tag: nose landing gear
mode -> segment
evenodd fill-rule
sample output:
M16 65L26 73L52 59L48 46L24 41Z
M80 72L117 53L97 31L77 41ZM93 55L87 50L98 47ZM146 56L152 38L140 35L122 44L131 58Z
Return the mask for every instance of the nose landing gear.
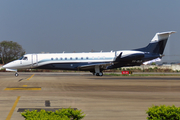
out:
M17 77L20 75L16 72L15 75Z

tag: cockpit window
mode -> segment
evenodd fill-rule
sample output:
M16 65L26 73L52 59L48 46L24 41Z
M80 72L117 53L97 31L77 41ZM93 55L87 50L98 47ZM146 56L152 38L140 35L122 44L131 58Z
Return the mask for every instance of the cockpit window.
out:
M21 60L23 59L23 55L21 58L18 59Z
M22 56L22 57L18 59L20 60L28 60L28 57Z
M23 60L28 60L28 58L26 57L24 57Z

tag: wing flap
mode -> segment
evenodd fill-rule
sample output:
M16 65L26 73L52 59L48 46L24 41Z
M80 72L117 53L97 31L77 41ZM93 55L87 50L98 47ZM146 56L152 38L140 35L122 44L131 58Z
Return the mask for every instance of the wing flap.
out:
M107 69L107 66L111 65L111 63L94 63L85 65L78 66L79 71L80 70L84 70L88 69L86 70L93 69L94 70L96 65L97 66L98 66L102 69Z

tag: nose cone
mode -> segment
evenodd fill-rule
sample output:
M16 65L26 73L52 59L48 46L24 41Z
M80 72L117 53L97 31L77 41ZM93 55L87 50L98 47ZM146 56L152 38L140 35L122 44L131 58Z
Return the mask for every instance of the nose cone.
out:
M6 63L3 67L2 65L2 68L10 68L11 66L11 64L9 63L7 65Z
M2 65L2 68L6 68L6 63L3 67Z
M8 63L1 67L4 68L15 68L16 66L16 61L15 61Z

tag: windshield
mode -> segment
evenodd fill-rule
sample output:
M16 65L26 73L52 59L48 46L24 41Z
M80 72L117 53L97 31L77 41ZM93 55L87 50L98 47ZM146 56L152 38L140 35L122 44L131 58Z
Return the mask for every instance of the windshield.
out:
M23 59L23 55L21 58L18 59L21 60Z
M24 56L23 55L20 59L19 57L19 60L28 60L28 57Z

